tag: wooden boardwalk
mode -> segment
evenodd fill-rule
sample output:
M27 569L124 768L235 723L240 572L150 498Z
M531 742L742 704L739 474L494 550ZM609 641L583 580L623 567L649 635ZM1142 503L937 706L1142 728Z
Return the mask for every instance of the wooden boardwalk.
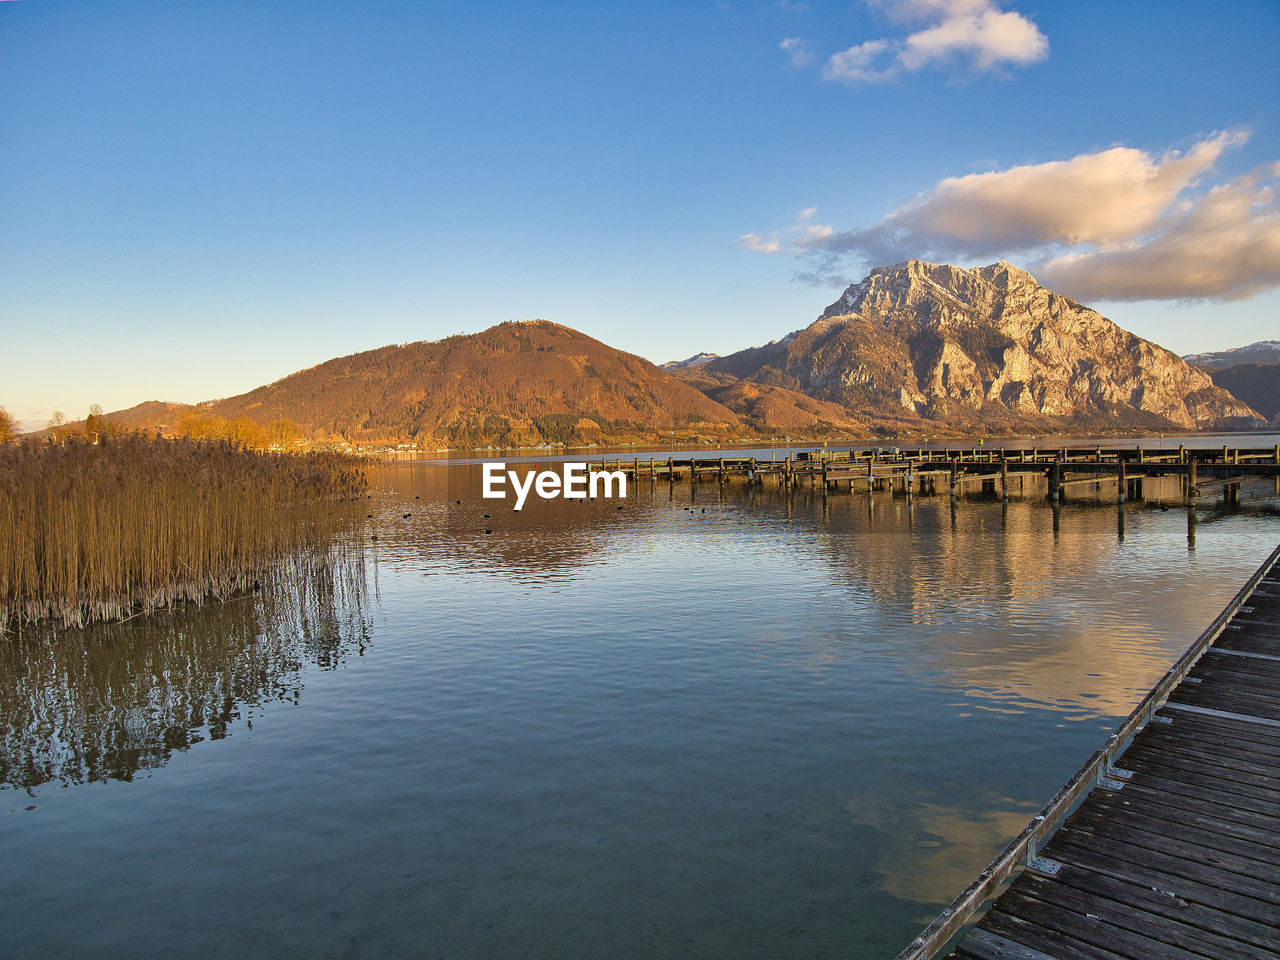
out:
M840 491L884 492L906 495L948 494L954 498L970 492L998 493L1003 497L1045 496L1057 502L1078 489L1096 497L1105 489L1114 500L1147 499L1143 481L1176 478L1177 499L1193 505L1201 493L1220 492L1225 503L1235 503L1243 481L1269 480L1280 494L1280 444L1267 448L1175 449L1156 451L1140 448L1009 448L977 447L968 449L886 448L838 451L818 449L770 461L752 457L644 457L605 459L588 463L591 469L621 471L634 481L708 483L724 484L740 480L753 485L772 483L791 490L803 484L820 490L823 496ZM1169 499L1167 490L1155 499Z
M935 956L1010 877L1017 876L949 955L960 960L1236 960L1280 957L1280 551L1278 547L1236 598L1110 741L990 868L899 957L908 960Z

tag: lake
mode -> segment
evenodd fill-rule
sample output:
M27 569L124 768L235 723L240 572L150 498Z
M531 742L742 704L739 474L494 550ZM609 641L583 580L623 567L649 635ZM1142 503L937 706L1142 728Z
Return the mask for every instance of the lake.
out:
M989 861L1104 739L1280 542L1280 503L1270 494L1226 513L1203 501L1191 521L1183 507L1067 503L1056 518L1044 501L891 496L640 482L624 500L535 500L519 511L480 496L480 465L403 463L377 473L362 528L325 558L304 558L265 581L259 594L88 630L27 634L0 646L0 953L4 958L110 956L561 958L891 958Z

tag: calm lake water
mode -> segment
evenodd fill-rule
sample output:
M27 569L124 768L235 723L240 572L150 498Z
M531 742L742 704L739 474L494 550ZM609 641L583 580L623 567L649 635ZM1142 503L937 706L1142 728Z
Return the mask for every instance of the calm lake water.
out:
M363 530L327 561L284 572L256 596L112 626L0 643L0 957L891 958L1015 835L1218 612L1280 540L1274 495L1225 515L1203 502L1192 527L1182 507L1068 504L1057 516L1041 501L949 500L766 490L640 483L624 501L531 501L521 513L480 497L480 467L398 464L377 481Z

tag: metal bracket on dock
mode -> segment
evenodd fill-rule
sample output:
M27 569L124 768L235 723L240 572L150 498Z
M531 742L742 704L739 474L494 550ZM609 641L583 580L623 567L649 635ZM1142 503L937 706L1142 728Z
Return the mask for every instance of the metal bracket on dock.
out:
M1099 779L1098 784L1103 787L1115 791L1119 791L1123 789L1125 785L1125 781L1108 776L1104 776Z
M1027 864L1028 868L1047 876L1056 876L1061 869L1062 865L1061 863L1052 859L1039 856L1031 858Z

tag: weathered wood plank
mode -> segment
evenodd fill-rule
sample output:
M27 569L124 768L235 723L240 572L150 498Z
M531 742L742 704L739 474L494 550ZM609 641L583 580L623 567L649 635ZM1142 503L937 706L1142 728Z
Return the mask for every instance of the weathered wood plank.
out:
M1221 960L1274 960L1274 954L1255 945L1249 945L1193 922L1187 913L1164 908L1159 911L1148 909L1148 903L1134 902L1130 897L1124 902L1110 898L1100 890L1082 890L1075 886L1027 873L1011 889L1030 899L1069 911L1085 919L1094 919L1158 943L1164 943Z
M988 931L977 929L966 939L963 952L956 955L975 960L1058 960L1058 958L1015 942Z
M1171 858L1160 859L1146 856L1147 851L1106 840L1081 842L1078 838L1059 834L1046 850L1046 854L1069 865L1109 876L1120 882L1133 884L1151 889L1155 893L1195 903L1275 929L1280 927L1280 904L1274 904L1237 890L1226 890L1206 876L1191 877L1186 875L1194 865Z
M1129 960L1122 955L1086 942L1082 942L1062 932L1033 923L1025 919L1005 912L998 907L993 907L984 920L983 927L1014 942L1036 949L1058 960Z
M1280 798L1264 785L1241 782L1233 777L1222 775L1218 769L1204 769L1195 764L1181 761L1176 756L1165 754L1150 758L1135 752L1124 755L1125 768L1138 773L1151 773L1162 778L1176 780L1217 790L1225 794L1264 801L1271 805L1264 812L1280 810Z
M1188 730L1194 735L1212 738L1223 737L1248 744L1259 743L1270 749L1280 744L1280 728L1267 729L1261 728L1254 723L1220 718L1206 717L1162 709L1157 715L1168 723L1150 723L1146 729L1150 732Z
M1280 867L1247 852L1232 852L1220 850L1207 842L1203 836L1193 835L1188 831L1173 835L1162 829L1148 829L1148 825L1130 817L1117 821L1083 806L1071 822L1074 829L1126 842L1200 863L1220 871L1275 884L1280 880ZM1280 888L1272 892L1276 902L1280 902Z
M1225 869L1202 859L1201 851L1187 848L1173 849L1164 844L1154 847L1144 838L1131 835L1117 837L1101 832L1095 832L1064 826L1059 832L1076 844L1091 844L1129 858L1135 863L1141 864L1191 880L1213 886L1280 907L1280 892L1273 881L1247 875L1237 870Z
M1001 898L1000 909L1042 927L1059 930L1076 940L1133 960L1149 960L1158 956L1162 960L1205 960L1206 954L1191 951L1169 942L1154 938L1122 928L1098 915L1084 914L1033 898L1011 889Z
M1212 849L1220 853L1251 858L1274 866L1280 874L1280 847L1274 845L1275 838L1263 830L1252 830L1237 823L1217 821L1212 818L1182 815L1166 805L1141 805L1117 798L1110 803L1100 796L1088 806L1092 815L1136 828L1157 836L1173 834L1186 840Z
M1188 749L1197 750L1206 748L1221 749L1231 756L1238 756L1243 759L1258 758L1259 762L1280 759L1280 737L1268 736L1269 733L1280 734L1280 728L1266 729L1254 724L1249 725L1256 735L1251 739L1239 734L1235 723L1229 726L1223 721L1215 721L1217 725L1196 723L1200 720L1213 721L1211 717L1200 717L1190 713L1181 715L1178 722L1151 724L1144 733L1145 742L1153 747L1175 749L1180 742L1186 744Z
M1235 804L1225 804L1215 801L1208 801L1165 789L1153 789L1144 783L1130 782L1124 788L1123 797L1126 802L1134 804L1149 804L1152 810L1175 808L1188 816L1212 818L1269 836L1268 845L1280 849L1280 814L1269 815L1242 808Z
M1277 767L1263 758L1241 760L1226 754L1216 755L1202 751L1187 749L1176 751L1169 749L1167 745L1143 741L1135 743L1125 755L1125 763L1142 758L1247 784L1260 786L1265 790L1270 790L1270 783L1277 775Z
M1170 702L1183 703L1223 710L1234 713L1258 717L1273 721L1280 722L1280 702L1270 702L1265 699L1237 689L1208 691L1199 689L1196 685L1187 686L1183 685L1170 698Z
M1176 774L1148 770L1137 774L1124 789L1145 788L1162 792L1170 798L1170 802L1181 802L1186 799L1198 800L1218 806L1229 806L1235 809L1271 817L1280 817L1280 803L1276 799L1245 797L1237 795L1224 799L1223 793L1213 784L1200 784L1190 783Z
M1273 925L1241 916L1234 912L1197 902L1167 891L1156 883L1136 883L1128 879L1121 879L1076 865L1066 864L1054 879L1057 883L1072 887L1086 895L1099 897L1121 905L1129 905L1153 915L1166 917L1269 952L1280 956L1280 930ZM1231 905L1237 909L1243 904L1237 900ZM1032 882L1049 882L1036 877Z

